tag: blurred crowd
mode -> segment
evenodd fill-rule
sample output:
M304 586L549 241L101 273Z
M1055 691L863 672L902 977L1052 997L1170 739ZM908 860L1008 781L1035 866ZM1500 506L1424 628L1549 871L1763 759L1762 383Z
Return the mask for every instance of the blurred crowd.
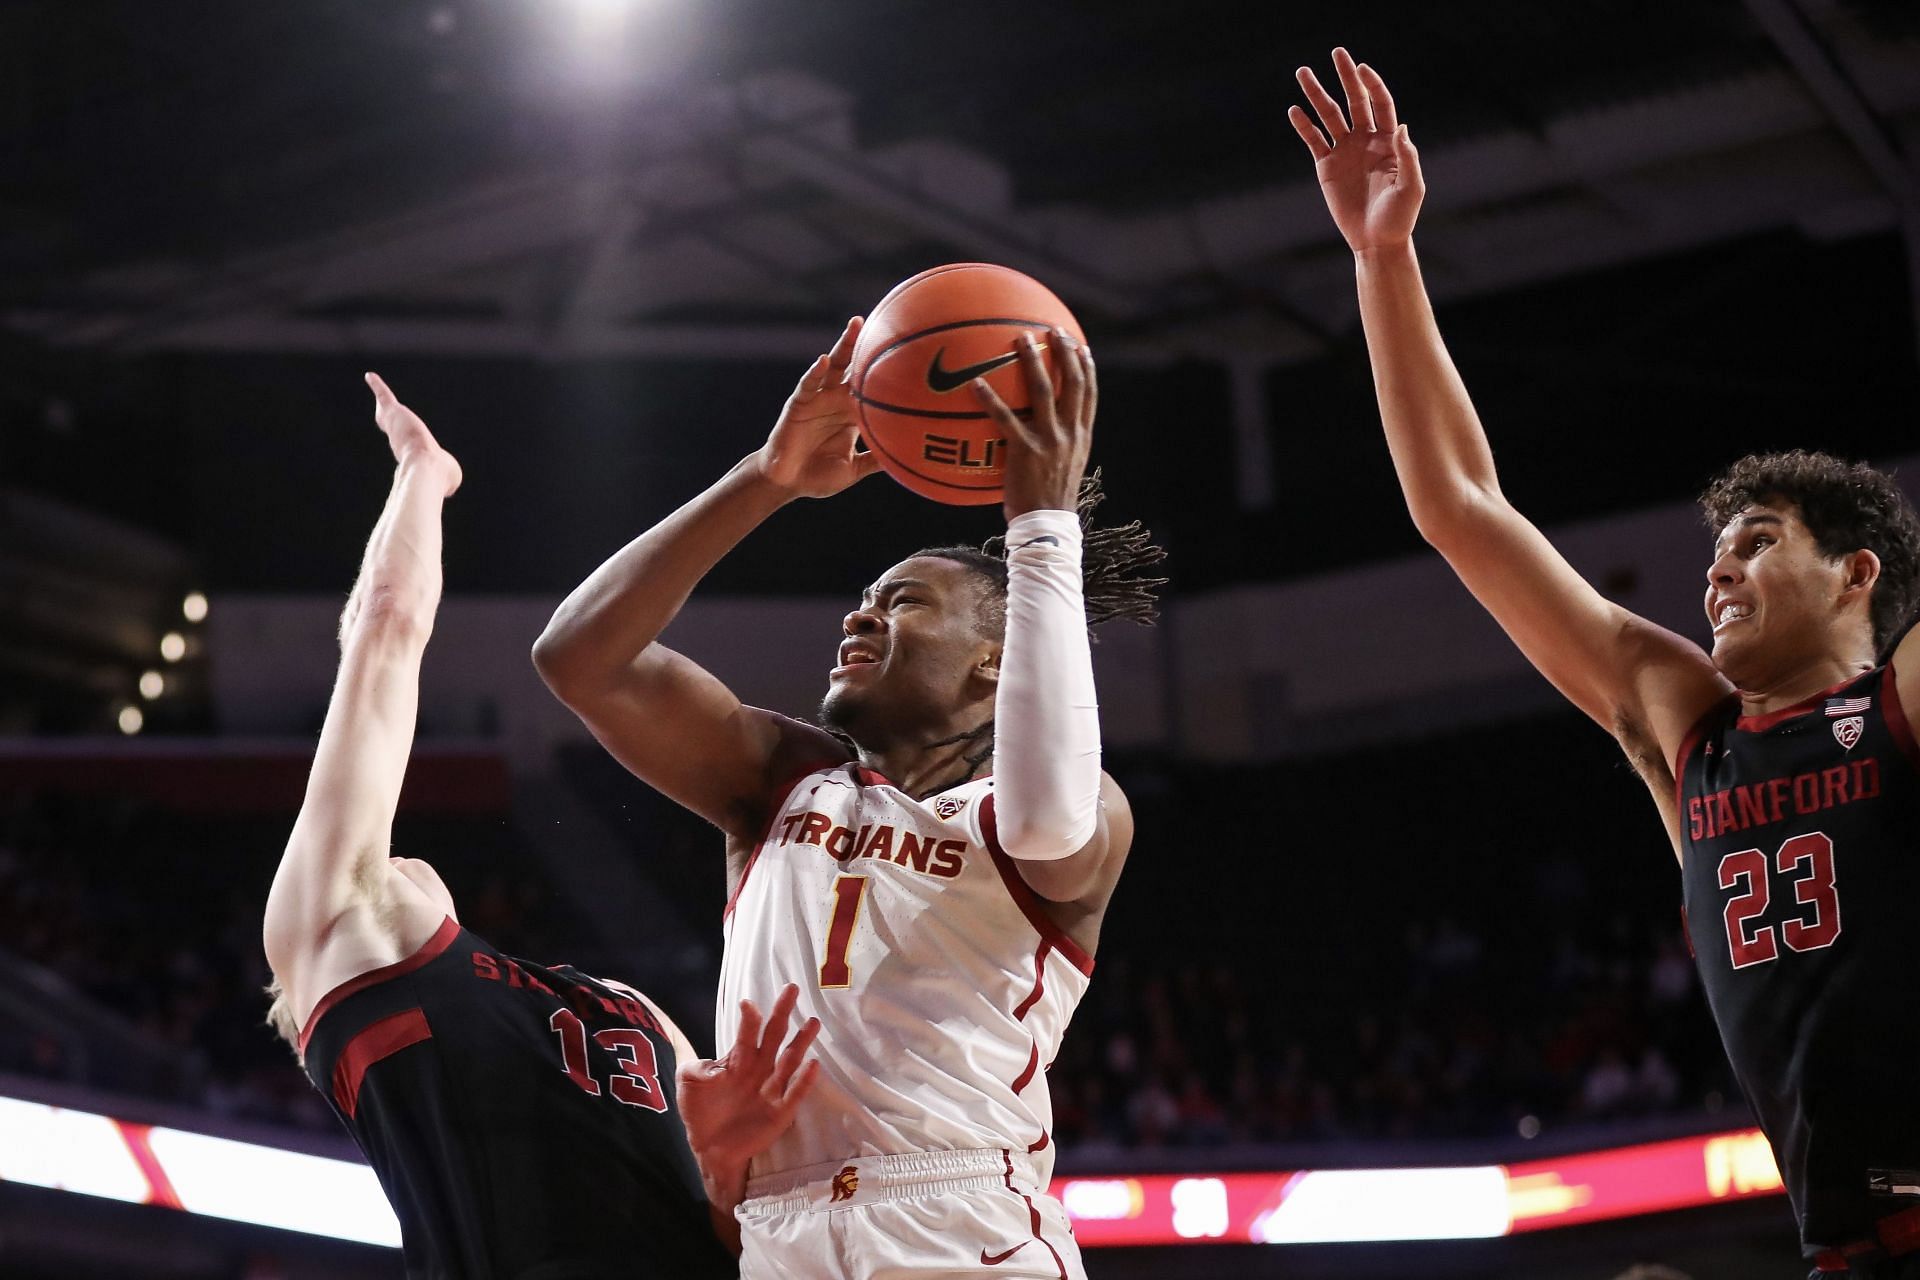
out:
M1499 946L1452 918L1408 927L1395 962L1379 977L1355 982L1336 965L1315 975L1321 992L1312 1000L1281 997L1260 966L1220 955L1171 963L1128 953L1106 959L1050 1073L1059 1143L1083 1159L1120 1149L1382 1139L1535 1137L1550 1127L1719 1108L1727 1103L1727 1074L1677 921L1656 928L1619 916L1595 931Z
M260 939L264 899L291 821L184 819L144 805L43 792L16 798L0 815L0 976L12 998L0 1001L0 1072L42 1077L185 1104L225 1116L324 1130L337 1127L332 1114L265 1022L267 970ZM536 938L541 892L538 882L503 859L484 857L495 837L467 822L433 823L409 833L411 846L460 847L465 865L451 875L464 923L512 950Z
M1636 783L1593 743L1588 727L1553 721L1526 732L1530 747L1617 790L1566 824L1551 788L1501 790L1511 730L1461 734L1444 751L1396 746L1254 770L1120 769L1140 826L1135 851L1104 926L1094 981L1050 1073L1059 1143L1079 1159L1132 1150L1346 1140L1528 1138L1559 1127L1739 1106L1684 943L1672 866ZM260 911L292 817L194 817L127 800L49 793L0 801L0 1070L182 1101L223 1115L327 1129L334 1120L266 1026ZM453 889L465 924L506 949L537 958L579 951L578 924L562 926L540 867L504 818L402 818L395 847L435 862ZM688 920L714 921L724 894L713 831L636 784L598 754L562 757L576 788L620 830L659 895ZM1193 797L1213 797L1198 823ZM1367 807L1383 791L1400 805Z

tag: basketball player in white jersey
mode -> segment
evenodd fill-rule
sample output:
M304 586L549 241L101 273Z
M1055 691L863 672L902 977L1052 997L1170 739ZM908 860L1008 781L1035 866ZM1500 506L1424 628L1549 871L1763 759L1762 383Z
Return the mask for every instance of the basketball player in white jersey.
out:
M1102 918L1132 840L1132 819L1123 793L1103 771L1087 627L1108 617L1151 618L1154 581L1126 575L1161 555L1136 528L1082 532L1082 487L1097 396L1093 363L1084 345L1052 332L1059 389L1032 339L1018 346L1034 409L1018 418L981 382L970 392L1006 432L1006 554L956 547L915 554L879 575L844 621L818 726L744 705L711 675L656 640L693 588L740 539L790 500L832 496L878 469L873 454L859 452L846 374L859 320L802 377L767 441L712 487L613 556L563 603L533 652L550 686L632 772L723 830L730 886L717 1035L729 1035L734 1004L800 984L800 1015L820 1018L820 1081L787 1135L754 1161L741 1218L744 1277L948 1276L1079 1277L1083 1270L1063 1212L1046 1193L1053 1161L1045 1070L1090 976Z

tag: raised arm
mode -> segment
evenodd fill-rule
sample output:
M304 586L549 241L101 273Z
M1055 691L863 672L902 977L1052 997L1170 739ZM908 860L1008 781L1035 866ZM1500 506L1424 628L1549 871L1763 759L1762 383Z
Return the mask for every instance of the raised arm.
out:
M657 641L696 585L742 538L796 497L829 497L879 469L875 455L856 451L857 425L845 379L860 321L854 319L830 352L817 358L795 388L766 443L703 493L612 556L563 602L533 648L533 661L545 682L630 772L737 838L756 835L775 786L794 768L847 755L841 744L819 729L742 703L716 677Z
M393 486L373 532L340 624L341 661L302 806L271 888L264 921L264 942L270 965L286 992L297 1023L336 982L401 958L429 936L444 914L421 889L389 866L390 831L414 736L420 665L441 593L441 508L461 482L461 467L376 375L366 375L376 398L376 420L397 462Z
M1413 522L1536 667L1578 707L1616 735L1642 765L1651 750L1666 768L1687 729L1731 688L1699 647L1604 599L1502 495L1486 435L1438 330L1410 237L1425 193L1419 159L1382 78L1338 49L1333 58L1349 104L1345 113L1307 67L1297 75L1321 127L1296 105L1289 117L1315 159L1317 174L1334 220L1355 254L1361 311L1385 434Z
M1101 739L1083 588L1082 531L1077 511L1098 400L1097 373L1089 349L1057 329L1049 336L1060 381L1057 389L1032 335L1022 335L1016 350L1028 385L1030 415L1015 415L983 379L974 381L977 397L1005 434L1008 586L1005 632L996 695L994 759L997 839L1031 889L1047 900L1079 909L1061 922L1090 949L1104 908L1131 845L1132 819L1124 795L1101 768Z

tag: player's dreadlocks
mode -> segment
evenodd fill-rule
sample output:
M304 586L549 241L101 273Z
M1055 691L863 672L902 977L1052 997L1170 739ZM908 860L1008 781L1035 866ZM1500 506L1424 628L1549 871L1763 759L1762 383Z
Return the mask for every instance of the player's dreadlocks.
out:
M1121 526L1095 527L1093 514L1106 499L1099 468L1082 480L1075 508L1083 532L1082 559L1083 595L1089 629L1112 620L1126 620L1151 625L1158 620L1157 589L1168 581L1163 577L1146 577L1140 572L1167 559L1165 550L1151 542L1151 535L1138 519ZM993 586L983 606L982 625L995 634L1004 630L1008 575L1004 535L995 535L979 547L953 546L922 549L909 558L936 557L961 563Z
M1151 542L1151 535L1138 520L1120 526L1100 528L1093 526L1093 513L1107 498L1097 468L1081 482L1075 510L1083 532L1082 551L1083 600L1089 629L1108 621L1123 619L1150 625L1158 620L1157 591L1168 579L1143 576L1142 571L1167 559L1165 550ZM1004 536L994 536L978 547L956 545L923 549L908 558L935 557L959 563L990 585L981 603L979 624L995 636L1005 632L1008 573ZM959 775L932 786L926 794L935 794L964 782L992 757L994 746L994 721L989 719L977 727L929 747L976 743L975 749L965 754ZM857 758L860 748L848 734L828 728Z

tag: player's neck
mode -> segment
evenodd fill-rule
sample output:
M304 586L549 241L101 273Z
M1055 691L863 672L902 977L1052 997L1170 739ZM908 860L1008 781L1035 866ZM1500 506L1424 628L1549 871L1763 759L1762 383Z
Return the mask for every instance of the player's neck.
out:
M1874 664L1870 654L1849 656L1826 654L1813 661L1750 677L1737 682L1743 716L1765 716L1795 705L1854 678L1871 669Z
M859 759L861 764L887 778L908 795L921 798L958 785L989 771L992 752L992 723L990 719L963 727L954 726L910 739L870 747L860 743Z

